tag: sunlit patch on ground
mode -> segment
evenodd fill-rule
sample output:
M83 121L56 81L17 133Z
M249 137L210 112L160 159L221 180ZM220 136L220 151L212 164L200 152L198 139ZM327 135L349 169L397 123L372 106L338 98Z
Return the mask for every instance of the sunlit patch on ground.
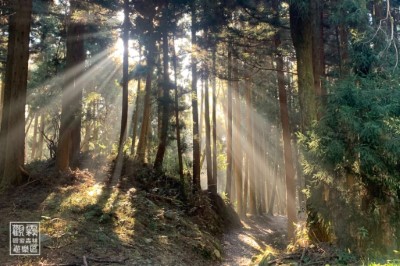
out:
M222 249L216 236L207 231L207 227L211 225L209 219L197 215L191 216L186 215L182 207L164 200L165 196L158 196L154 190L150 194L129 184L111 187L104 183L97 182L92 170L82 171L78 170L59 177L56 172L51 178L58 181L47 185L41 184L35 187L26 187L24 193L30 193L33 197L21 199L17 194L9 196L8 201L1 201L0 210L4 215L0 219L1 224L6 224L10 220L22 221L29 220L41 222L41 232L42 248L41 257L33 257L29 258L17 257L12 258L8 256L8 246L0 246L0 255L8 260L9 265L34 265L81 264L83 256L87 257L91 266L96 260L100 263L107 261L115 261L114 264L137 265L218 265L222 255ZM6 238L8 233L7 227L0 226L0 236Z
M88 196L92 197L94 196L98 196L102 193L103 187L103 185L98 183L99 184L95 184L93 187L89 188L87 192Z
M242 220L243 228L230 232L224 236L223 241L225 257L222 265L258 265L263 256L266 252L273 254L275 254L283 250L286 246L286 239L284 236L283 238L286 227L286 219L281 216L274 217L252 217ZM255 257L254 254L261 254Z
M249 235L245 234L240 234L239 233L238 238L244 245L247 245L257 250L261 251L262 249L262 248L259 243L258 244L255 238L254 240L254 236Z

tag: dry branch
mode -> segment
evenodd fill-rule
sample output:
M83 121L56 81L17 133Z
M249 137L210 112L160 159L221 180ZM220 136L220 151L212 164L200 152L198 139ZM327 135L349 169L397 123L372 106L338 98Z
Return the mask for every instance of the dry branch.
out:
M165 201L169 203L178 205L182 205L182 202L174 198L163 196L155 194L150 193L146 193L146 197L156 200L158 200Z

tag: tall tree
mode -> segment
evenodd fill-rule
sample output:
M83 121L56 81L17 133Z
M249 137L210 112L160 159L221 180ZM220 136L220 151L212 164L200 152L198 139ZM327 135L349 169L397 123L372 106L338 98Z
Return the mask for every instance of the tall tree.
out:
M154 164L154 168L161 170L167 145L167 141L168 133L170 112L169 109L170 99L169 94L171 83L170 85L169 70L169 55L168 30L170 14L169 10L168 1L163 2L162 27L162 39L163 61L163 81L162 102L161 100L162 108L162 112L161 129L159 143Z
M157 49L156 44L156 37L154 25L153 23L156 15L156 7L152 4L144 4L139 0L133 2L136 12L142 15L136 17L135 25L137 33L141 35L146 53L146 73L145 94L143 104L144 108L143 109L142 123L135 157L138 162L142 164L146 162L146 151L148 147L148 141L151 130L150 126L151 118L151 112L152 80L154 68L156 64L156 53Z
M233 173L235 178L234 182L235 184L235 188L237 207L237 211L240 215L244 216L243 209L243 182L242 178L243 166L242 140L243 133L242 131L241 104L240 94L239 79L239 62L236 54L236 57L233 61L233 65L232 72L234 81L233 81L234 103L233 102L234 110L234 137L235 141L233 158Z
M300 123L301 131L304 133L311 129L312 122L317 121L318 112L315 86L313 60L313 32L312 27L309 26L315 18L316 13L311 11L311 0L308 0L300 3L292 3L290 6L290 25L293 44L295 48L296 54L298 77L298 84L300 111ZM318 213L314 210L313 206L314 203L309 199L306 204L308 214L308 223L310 230L309 235L316 238L320 241L329 241L330 237L324 229L323 226L318 218ZM305 176L307 186L311 181L311 176ZM320 194L320 192L316 189L312 189L311 193ZM320 195L319 201L322 200L322 195Z
M225 192L229 198L231 198L232 180L232 170L233 166L232 149L232 46L229 42L228 53L228 64L227 68L228 74L228 85L227 102L228 100L227 107L227 116L228 114L227 121L228 125L227 126L227 148L226 146L227 152L227 156L226 185Z
M204 95L205 99L205 110L204 114L205 118L205 124L206 142L205 153L206 151L207 173L207 181L210 192L213 184L213 178L212 173L213 175L212 167L213 167L212 163L211 142L211 125L210 118L209 89L209 71L207 63L206 62L205 71L205 91Z
M150 131L151 108L152 80L153 69L154 63L153 52L149 52L147 58L148 66L146 78L145 91L143 114L141 129L136 153L136 157L135 157L138 162L142 164L146 162L146 150L148 143L148 138Z
M124 12L123 33L122 35L123 45L122 80L122 96L121 123L119 140L118 147L118 151L113 177L114 181L115 179L120 178L123 165L123 151L127 135L128 111L128 102L129 72L128 74L129 66L129 48L130 26L130 11L129 0L124 0L123 7Z
M32 0L18 0L11 2L13 12L10 16L9 21L9 27L8 50L5 77L3 107L0 138L0 146L4 149L1 153L0 160L0 179L2 176L1 185L4 187L14 184L19 184L22 180L22 169L24 165L25 145L25 111L28 71L29 49L29 39L32 11Z
M58 146L56 156L56 165L59 170L64 171L69 167L77 166L77 160L80 152L81 132L82 100L82 95L83 91L82 84L77 83L78 77L84 73L84 64L86 56L84 45L84 40L85 26L81 17L76 14L80 11L82 3L76 0L70 0L70 7L69 22L67 28L67 38L66 45L67 49L65 81L63 85L62 102L61 121Z
M244 213L246 213L248 208L247 209L248 202L249 188L250 182L252 182L253 176L252 178L253 172L253 148L252 142L253 144L252 121L253 112L252 105L252 88L250 72L249 70L245 70L245 102L246 106L245 113L246 117L245 124L246 131L245 132L245 137L248 144L244 147L244 151L246 155L245 162L245 172L244 185L243 208ZM251 212L254 213L255 203L254 201L252 204L249 204L252 209ZM253 190L253 184L252 186L252 192Z
M276 54L275 56L277 72L277 78L279 97L279 102L280 118L282 126L282 130L284 151L284 164L286 180L286 211L288 218L288 226L287 230L289 239L294 239L295 235L295 223L297 222L296 207L296 185L291 142L291 133L290 129L286 87L285 86L284 65L283 57L281 49L281 41L280 30L275 35L275 42ZM277 16L279 16L279 6L276 0L274 1L275 5L274 6Z
M217 194L218 169L217 160L217 115L216 117L217 109L217 105L216 82L216 52L217 46L218 45L214 44L212 50L212 106L212 145L213 149L212 162L212 182L213 183L209 184L209 189L213 194Z
M179 109L179 98L178 83L177 85L178 80L177 59L176 55L175 42L175 33L174 31L173 40L173 58L174 80L174 89L175 95L174 99L175 109L175 114L176 132L178 160L179 173L181 185L181 191L185 198L185 181L183 169L183 159L182 150L181 135Z
M134 156L135 154L136 140L137 136L137 132L139 116L139 109L141 98L140 100L141 92L141 76L139 76L137 80L137 92L135 104L135 108L132 117L132 139L131 152L131 156ZM142 50L140 42L139 44L139 56L140 60L142 56Z
M118 156L120 156L126 139L127 130L128 110L128 91L129 79L128 75L129 65L129 43L130 27L131 25L129 15L130 17L130 11L129 0L124 0L123 8L124 10L123 34L122 38L123 40L123 61L122 92L123 92L122 99L122 104L121 125L119 141L119 149Z
M200 184L200 136L199 125L198 104L197 81L197 57L196 53L197 49L197 41L196 37L197 27L196 5L196 1L191 2L191 19L192 23L191 30L192 53L191 58L192 82L192 108L193 130L193 191L195 192L201 189Z
M256 141L254 136L255 128L255 109L253 106L253 89L250 82L250 75L247 75L247 84L246 88L247 88L245 97L246 101L247 110L247 141L251 147L246 148L247 154L249 172L248 170L249 196L249 207L248 209L250 214L256 214L256 175L255 177L256 169L256 164L254 160L256 157L255 151L256 145Z

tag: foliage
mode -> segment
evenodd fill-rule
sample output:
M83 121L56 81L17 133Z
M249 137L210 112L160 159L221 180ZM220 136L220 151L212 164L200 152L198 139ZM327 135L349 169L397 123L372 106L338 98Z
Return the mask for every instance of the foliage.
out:
M299 137L304 150L304 158L303 163L305 174L312 175L314 180L313 187L319 187L323 196L329 189L332 194L338 197L336 202L337 207L342 203L341 211L348 214L353 212L353 218L344 218L358 229L353 238L358 240L352 243L360 248L360 242L364 242L368 245L380 245L381 240L373 238L379 237L384 238L381 232L376 232L374 225L382 224L386 215L392 218L393 225L398 223L395 218L398 207L395 203L400 201L400 178L399 171L400 163L400 89L395 77L388 75L371 74L367 76L351 76L336 83L331 89L334 93L329 96L327 108L324 117L305 135ZM344 228L337 228L339 223L334 213L321 210L322 220L329 224L330 231L337 233ZM317 204L313 204L316 209L322 208ZM314 196L314 203L318 196ZM347 233L337 237L344 237Z

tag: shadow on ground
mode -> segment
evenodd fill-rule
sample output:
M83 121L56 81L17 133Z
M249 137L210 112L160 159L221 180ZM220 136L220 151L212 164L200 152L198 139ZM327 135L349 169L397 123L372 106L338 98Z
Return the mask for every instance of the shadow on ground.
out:
M110 182L107 170L92 169L71 171L62 175L56 173L50 164L38 163L35 167L36 174L32 174L30 183L0 197L0 237L7 240L0 243L0 265L86 265L123 265L220 265L222 249L220 242L222 230L215 212L211 209L207 196L200 194L197 198L189 199L190 204L183 204L179 195L179 188L173 179L166 177L160 178L150 169L137 169L130 174L123 173L120 182ZM9 221L41 221L41 256L19 257L9 255L8 239Z
M222 242L224 254L224 258L221 264L227 266L250 265L257 255L262 254L267 249L272 249L280 251L284 250L287 246L286 235L286 229L287 219L283 216L251 216L242 220L243 227L238 229L232 230L226 233L223 238Z

